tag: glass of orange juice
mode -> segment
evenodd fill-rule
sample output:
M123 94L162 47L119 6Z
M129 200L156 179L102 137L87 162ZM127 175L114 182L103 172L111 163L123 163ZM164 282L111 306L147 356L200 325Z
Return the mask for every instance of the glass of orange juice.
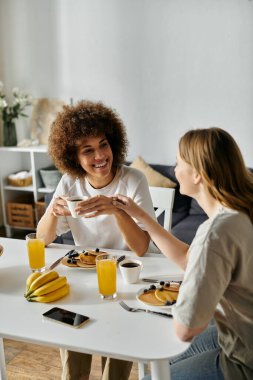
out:
M112 299L117 297L116 289L116 282L117 262L117 258L111 254L101 254L96 257L96 268L97 272L98 284L99 291L101 298L106 299Z
M26 236L27 246L29 262L30 267L33 271L37 271L42 272L45 268L45 244L43 239L41 238L37 238L36 233L31 233L27 235Z

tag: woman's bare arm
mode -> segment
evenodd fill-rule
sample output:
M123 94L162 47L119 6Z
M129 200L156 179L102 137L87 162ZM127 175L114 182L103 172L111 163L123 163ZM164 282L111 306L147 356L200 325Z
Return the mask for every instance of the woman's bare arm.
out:
M119 228L129 249L135 252L139 256L143 256L146 252L148 248L150 240L149 234L145 231L143 231L129 215L112 204L112 197L107 197L102 195L98 195L87 200L79 202L75 210L80 215L86 218L91 218L96 217L99 215L110 215L114 216L117 222Z
M122 195L118 195L113 198L113 204L117 207L124 211L132 217L140 221L145 227L151 238L156 244L161 251L169 258L175 262L184 270L185 270L187 262L187 253L189 246L181 241L175 237L169 232L164 229L160 224L151 217L130 198Z
M66 208L66 202L64 197L57 197L53 202L48 208L43 216L40 220L37 227L37 231L36 232L38 237L43 237L44 241L45 241L45 245L47 245L54 241L56 237L56 229L59 215L60 216L66 216L70 215L70 213Z

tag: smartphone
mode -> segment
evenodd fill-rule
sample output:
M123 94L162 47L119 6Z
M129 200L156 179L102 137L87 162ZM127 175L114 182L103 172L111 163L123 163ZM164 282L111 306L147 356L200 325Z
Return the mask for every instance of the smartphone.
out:
M56 307L55 307L42 314L44 315L43 316L43 317L75 328L79 328L80 327L90 320L90 318L86 316L67 310Z

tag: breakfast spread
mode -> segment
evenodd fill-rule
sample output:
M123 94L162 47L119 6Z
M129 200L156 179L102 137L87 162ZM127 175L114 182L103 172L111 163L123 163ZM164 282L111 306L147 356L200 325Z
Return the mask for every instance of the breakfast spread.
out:
M146 304L153 306L169 306L175 303L177 299L179 290L181 283L181 281L173 281L167 282L161 281L158 287L154 285L150 285L150 287L146 289L143 289L137 297L140 301Z
M96 256L105 252L101 251L97 248L94 250L84 250L80 252L78 252L75 250L69 252L67 256L66 256L62 259L61 263L69 267L79 267L89 269L95 268L96 266Z

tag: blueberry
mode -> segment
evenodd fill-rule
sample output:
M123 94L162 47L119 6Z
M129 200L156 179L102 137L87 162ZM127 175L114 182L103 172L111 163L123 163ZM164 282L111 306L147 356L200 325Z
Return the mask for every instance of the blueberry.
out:
M173 304L168 300L167 300L165 304L165 306L169 306Z
M164 289L163 286L161 286L157 288L161 291L165 290Z
M78 263L77 262L77 260L73 259L71 259L71 263L74 264Z
M170 287L170 282L166 282L165 285L166 287Z
M75 252L76 253L73 253L71 257L75 257L79 256L79 253Z
M164 281L160 281L159 285L160 284L162 286L166 283Z
M76 250L72 250L67 253L67 257L71 257L71 256L75 251Z
M99 252L100 251L98 247L97 249L96 247L95 252Z
M172 304L175 304L176 302L176 300L173 300Z
M144 291L142 292L147 293L148 291L148 289L144 289Z
M156 289L156 286L154 285L150 285L149 289L152 290Z
M68 259L67 262L68 263L70 264L72 261L71 259Z

